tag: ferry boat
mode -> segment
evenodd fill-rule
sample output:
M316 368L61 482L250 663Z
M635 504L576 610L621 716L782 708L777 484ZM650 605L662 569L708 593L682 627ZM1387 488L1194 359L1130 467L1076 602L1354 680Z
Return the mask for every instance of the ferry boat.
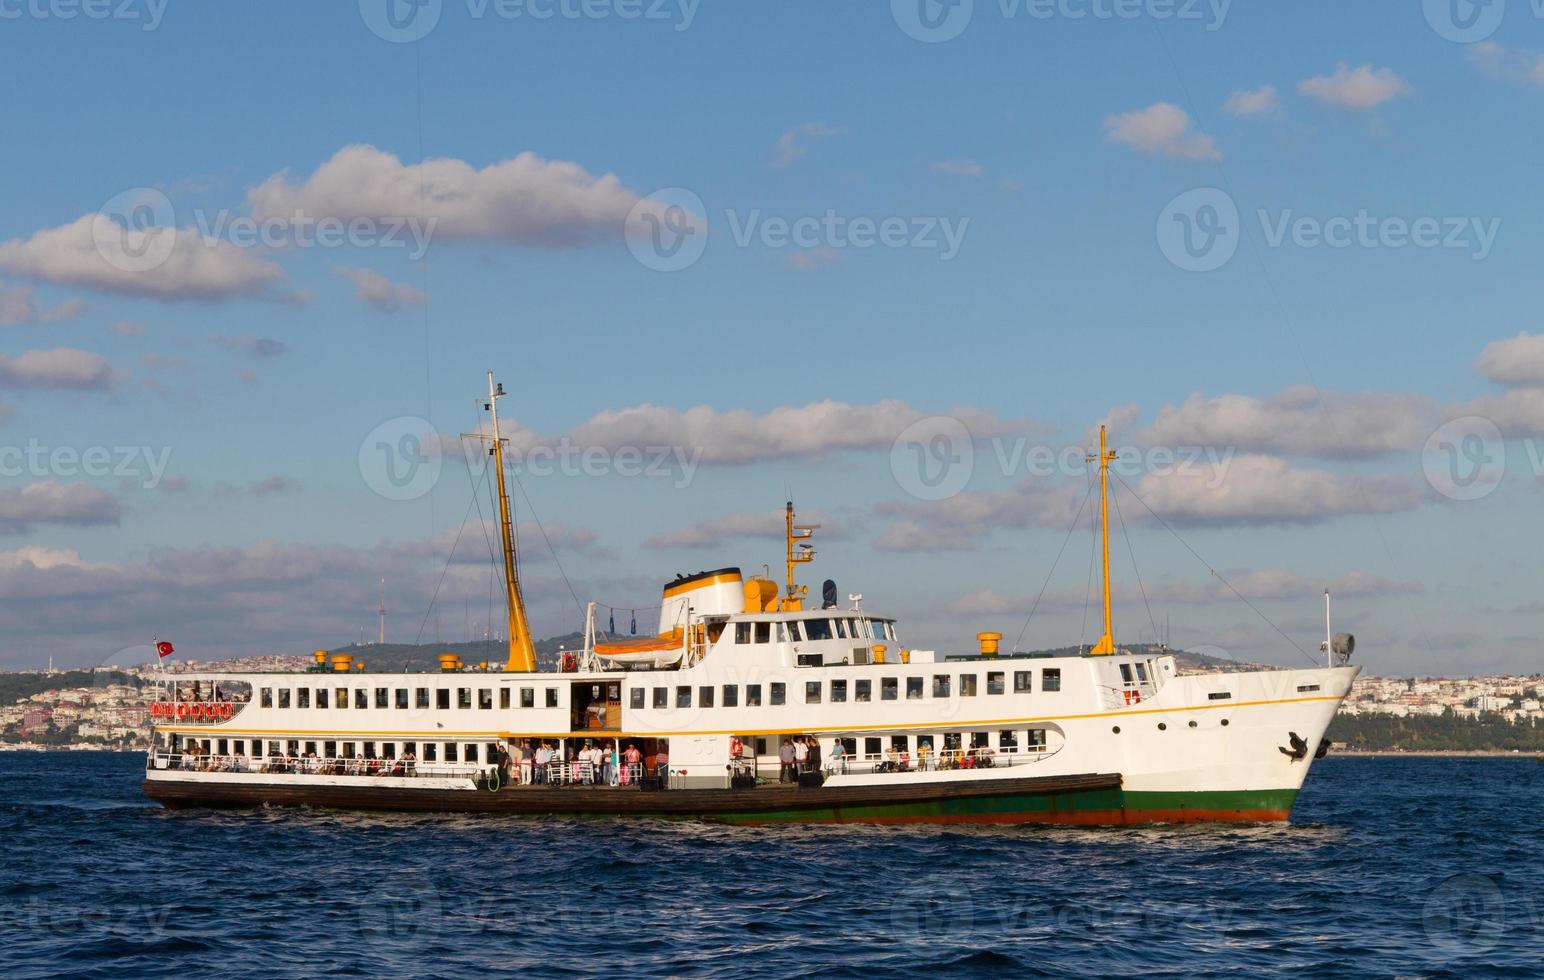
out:
M1286 821L1313 762L1328 750L1324 732L1357 675L1349 633L1325 636L1326 666L1185 676L1167 651L1126 651L1114 643L1109 582L1108 452L1102 427L1098 460L1103 566L1103 633L1086 653L1071 657L1001 652L999 632L981 632L974 652L956 657L907 647L894 617L864 610L860 594L842 602L828 581L818 602L796 580L795 569L813 559L816 525L800 524L791 502L785 507L785 582L727 567L678 576L662 586L660 618L653 636L616 639L598 634L592 602L582 649L564 653L553 669L540 670L521 595L497 409L503 390L489 373L487 444L495 468L507 614L508 662L464 664L456 654L441 655L438 672L370 672L348 654L318 651L310 670L268 673L168 673L158 685L142 792L167 807L302 805L364 809L695 818L743 824L818 822L1112 825L1204 821Z

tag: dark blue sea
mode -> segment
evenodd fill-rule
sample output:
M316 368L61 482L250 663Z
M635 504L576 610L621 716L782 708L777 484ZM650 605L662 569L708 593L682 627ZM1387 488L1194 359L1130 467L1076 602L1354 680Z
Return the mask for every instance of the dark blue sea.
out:
M737 829L694 823L526 820L498 817L364 815L325 811L167 812L139 797L140 755L0 753L3 919L0 923L0 976L377 977L500 975L561 976L886 977L1023 976L1544 976L1544 764L1526 759L1328 759L1316 766L1289 826L1098 829L807 828Z

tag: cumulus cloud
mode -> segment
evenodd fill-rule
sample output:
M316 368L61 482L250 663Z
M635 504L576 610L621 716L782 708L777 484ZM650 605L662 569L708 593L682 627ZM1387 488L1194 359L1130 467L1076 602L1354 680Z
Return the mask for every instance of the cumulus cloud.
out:
M544 159L530 152L478 169L459 159L439 158L406 165L397 156L368 145L350 145L341 149L307 178L295 182L288 171L277 173L249 192L249 203L256 218L286 218L298 212L314 218L369 219L384 222L423 218L425 231L438 239L490 240L535 247L577 247L619 236L628 213L640 198L611 174L595 176L577 163Z
M1488 76L1497 80L1529 83L1544 87L1544 55L1539 52L1509 49L1490 40L1467 45L1468 55L1472 63Z
M967 491L939 501L922 503L883 502L874 509L877 515L895 519L874 543L876 549L901 551L941 551L974 549L995 531L1037 527L1067 528L1078 514L1083 495L1082 488L1075 492L1068 487L1050 487L1042 480L1025 478L1009 489Z
M356 298L367 305L384 312L393 312L408 306L422 305L427 299L427 294L421 290L406 284L393 282L377 271L365 268L334 266L333 273L347 279L354 283Z
M1150 473L1142 477L1134 488L1147 506L1169 523L1213 526L1317 523L1347 514L1389 513L1415 509L1425 499L1416 478L1340 476L1324 470L1295 467L1279 457L1255 454L1243 454L1233 457L1224 467L1182 467L1168 473Z
M1425 589L1418 581L1390 579L1361 571L1348 572L1327 580L1311 578L1287 569L1269 568L1265 569L1225 569L1222 573L1228 585L1212 575L1201 581L1161 578L1145 583L1145 598L1152 603L1198 605L1238 602L1236 592L1253 601L1293 601L1312 600L1328 589L1336 599L1342 599L1421 594ZM949 604L948 611L964 615L1025 615L1035 604L1036 596L1007 594L989 589L966 593ZM1047 611L1081 608L1087 600L1086 590L1079 589L1047 593L1039 599L1039 609Z
M195 228L124 229L105 215L93 212L65 225L39 230L26 240L13 239L0 245L0 269L18 276L39 281L166 300L218 300L242 297L293 298L273 290L285 277L279 265L223 240L204 238ZM149 263L164 254L157 264Z
M0 534L13 535L30 533L38 524L77 526L117 524L122 510L115 498L100 490L85 484L69 484L52 481L42 481L19 486L0 486Z
M1195 392L1180 405L1162 407L1152 425L1135 436L1136 441L1145 445L1226 447L1251 452L1347 458L1395 452L1419 447L1430 432L1438 412L1437 402L1425 396L1401 393L1318 394L1309 386L1292 386L1266 399L1242 395L1223 395L1208 399Z
M933 164L931 169L935 172L945 175L963 177L981 177L984 173L984 167L977 161L970 159L957 158L941 161Z
M861 406L829 399L800 406L780 406L760 415L747 410L721 410L706 406L683 409L647 404L625 409L601 412L569 432L567 437L573 444L611 449L626 447L661 446L700 450L702 462L739 464L773 459L817 457L831 451L888 448L905 427L929 414L896 399ZM1034 427L1027 419L1002 419L980 409L958 408L949 413L963 423L974 437L981 438ZM528 439L539 438L527 430L511 437Z
M644 542L646 547L666 549L702 549L722 547L733 541L749 538L782 541L785 533L785 512L781 509L756 512L739 512L706 519L688 526L657 534ZM821 511L798 514L798 523L820 525L818 536L822 539L838 539L844 536L843 530Z
M1487 378L1503 385L1544 386L1544 335L1520 332L1515 338L1489 342L1481 352L1476 363L1476 369Z
M224 349L249 355L260 358L267 358L280 356L289 350L288 346L277 339L247 335L233 336L213 335L210 339L213 344Z
M1342 62L1333 74L1309 78L1299 83L1299 90L1304 94L1334 106L1355 109L1372 109L1411 91L1407 82L1389 68L1374 69L1367 63L1351 70Z
M1168 103L1158 103L1145 108L1107 117L1104 122L1106 139L1145 153L1195 160L1220 159L1221 154L1211 137L1194 129L1191 119L1183 109Z
M845 127L832 127L820 122L806 122L785 131L779 138L775 147L774 165L780 168L787 168L808 154L814 143L828 138L845 135L847 131Z
M30 350L14 358L0 353L0 386L23 388L45 388L79 390L105 390L113 388L118 380L118 375L104 358L92 352L70 348L54 348L45 350Z
M67 321L78 316L86 309L85 302L75 297L51 308L40 308L30 287L9 286L0 283L0 326L10 326L38 322L42 323Z
M1278 108L1277 91L1274 86L1268 84L1252 90L1241 89L1233 91L1223 105L1223 110L1235 116L1244 117L1259 115L1273 112Z

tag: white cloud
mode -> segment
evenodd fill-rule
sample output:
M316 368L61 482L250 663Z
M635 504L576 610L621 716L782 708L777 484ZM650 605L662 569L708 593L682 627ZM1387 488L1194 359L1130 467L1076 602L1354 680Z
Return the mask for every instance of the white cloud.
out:
M1544 53L1506 48L1494 42L1485 41L1468 45L1468 54L1472 63L1488 76L1497 80L1529 83L1544 86Z
M46 350L30 350L14 358L0 353L0 386L86 390L104 390L113 388L119 377L105 359L96 353L70 348L55 348Z
M935 172L951 176L966 177L981 177L984 173L984 167L978 162L974 160L957 158L938 162L932 165L931 169Z
M114 324L113 330L117 335L124 336L142 336L145 332L145 328L143 324L137 321L121 320Z
M19 486L0 486L0 534L12 535L29 533L39 524L82 526L116 524L121 516L121 509L115 498L98 489L85 484L68 484L51 481L42 481Z
M1388 68L1375 69L1366 64L1350 70L1343 62L1332 75L1312 77L1301 82L1298 87L1301 92L1329 104L1345 108L1362 109L1374 108L1396 97L1409 94L1410 88L1404 79Z
M1158 103L1146 108L1107 117L1104 122L1106 139L1146 153L1195 160L1220 159L1221 155L1212 138L1193 129L1191 119L1183 109L1168 103Z
M1491 342L1483 349L1476 362L1477 371L1491 380L1504 385L1544 386L1544 335L1521 332L1516 337Z
M1224 111L1236 116L1243 117L1259 115L1276 111L1279 106L1275 87L1268 84L1252 90L1241 89L1233 91L1223 106Z
M787 168L808 154L813 144L821 140L844 135L848 131L843 127L832 127L820 122L806 122L785 131L778 139L775 148L774 165L780 168Z
M168 300L216 300L240 297L294 298L273 289L285 276L279 265L226 241L203 238L196 229L153 228L141 231L126 231L101 214L86 214L70 224L39 230L26 240L13 239L0 245L0 268L21 277L52 283ZM125 260L140 255L157 255L165 248L165 259L147 269Z
M881 550L912 551L971 550L995 531L1036 527L1067 528L1077 516L1083 495L1081 488L1076 494L1069 488L1052 488L1041 480L1026 477L1010 489L967 491L939 501L922 503L883 502L875 508L877 515L896 519L874 543Z
M404 164L397 156L367 145L345 146L302 182L292 182L287 171L271 176L248 194L256 218L284 218L299 212L311 217L366 218L380 221L424 219L423 229L435 238L500 241L535 247L571 247L620 237L626 216L639 198L612 174L595 176L577 163L542 159L530 151L479 170L463 160L445 158L431 159L419 164Z
M1196 605L1236 603L1238 598L1233 589L1252 601L1312 601L1328 589L1336 599L1370 598L1394 595L1410 595L1425 592L1422 583L1410 580L1394 580L1361 571L1348 572L1327 580L1310 578L1288 569L1269 568L1265 569L1226 569L1222 573L1227 585L1213 575L1199 581L1159 578L1145 583L1145 599L1152 603ZM948 611L964 615L1025 615L1035 604L1035 595L1013 595L987 589L966 593L948 605ZM1047 593L1039 599L1039 609L1044 611L1077 609L1087 602L1086 590L1079 589Z
M1339 476L1324 470L1294 467L1279 457L1241 453L1221 467L1183 467L1169 473L1148 473L1134 487L1147 506L1168 522L1206 526L1315 523L1350 514L1398 512L1418 508L1424 497L1415 478ZM1145 516L1145 509L1137 515L1135 507L1127 507L1128 518Z
M38 306L31 287L0 285L0 326L9 326L37 322L58 322L73 319L85 311L85 302L77 298L67 300L55 307L43 309Z
M403 283L395 283L377 271L365 268L334 266L333 273L348 279L354 284L356 299L380 311L393 312L408 306L422 305L428 298L424 291Z
M1208 399L1195 392L1180 405L1161 408L1153 424L1133 437L1141 444L1173 447L1204 446L1256 452L1333 457L1354 457L1400 451L1419 447L1433 427L1439 410L1435 400L1416 394L1370 392L1353 394L1324 393L1323 400L1310 386L1294 386L1265 399L1242 395L1224 395Z

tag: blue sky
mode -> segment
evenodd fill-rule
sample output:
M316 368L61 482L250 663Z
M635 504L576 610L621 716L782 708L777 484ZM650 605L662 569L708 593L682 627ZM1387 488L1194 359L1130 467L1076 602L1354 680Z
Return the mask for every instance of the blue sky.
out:
M1307 651L1317 648L1323 587L1337 589L1337 626L1359 633L1363 662L1384 673L1537 670L1539 447L1544 445L1544 348L1536 308L1544 20L1515 0L1495 28L1462 44L1444 37L1441 5L1239 4L1163 20L1138 3L1129 17L1072 16L1095 5L974 2L957 37L918 41L905 3L643 4L530 4L430 3L433 30L405 44L376 34L386 4L127 3L118 17L72 16L65 0L0 5L0 68L9 83L0 195L0 446L166 455L166 472L89 475L54 458L0 475L1 663L97 663L158 633L192 656L330 647L373 629L379 577L386 576L392 638L459 638L486 613L490 567L475 508L433 612L424 617L476 483L451 456L426 494L394 501L371 489L368 433L471 430L485 370L498 372L518 448L568 439L605 457L604 474L526 474L523 485L578 596L645 610L676 571L777 561L776 514L788 489L829 527L812 572L901 617L913 644L963 650L981 628L1018 635L1086 488L1079 472L1032 477L998 462L1029 446L1081 447L1100 419L1142 460L1152 448L1208 448L1224 466L1198 480L1135 469L1127 480L1186 541ZM1121 506L1155 618L1180 646L1214 645L1246 660L1303 660L1122 490ZM1235 207L1232 256L1212 271L1188 271L1159 245L1171 201L1203 187ZM1022 644L1030 648L1093 640L1086 511ZM905 475L907 433L956 433L934 416L962 418L975 462L955 495L921 501ZM125 201L146 203L177 246L163 266L125 272L92 247L92 229ZM522 499L527 572L538 633L576 629L580 614ZM690 193L703 254L675 272L639 260L637 231L684 199ZM283 217L362 220L375 232L326 248L281 227L276 248L232 241L230 219ZM898 247L859 247L822 228L802 247L777 245L777 223L827 217L901 227ZM1118 640L1152 633L1124 539L1115 543ZM660 446L701 460L688 474L618 475L618 450ZM394 220L438 217L426 254L376 241ZM1484 473L1479 492L1443 484L1445 443ZM1334 248L1319 240L1360 217L1374 237ZM1417 247L1401 229L1424 219L1449 246Z

